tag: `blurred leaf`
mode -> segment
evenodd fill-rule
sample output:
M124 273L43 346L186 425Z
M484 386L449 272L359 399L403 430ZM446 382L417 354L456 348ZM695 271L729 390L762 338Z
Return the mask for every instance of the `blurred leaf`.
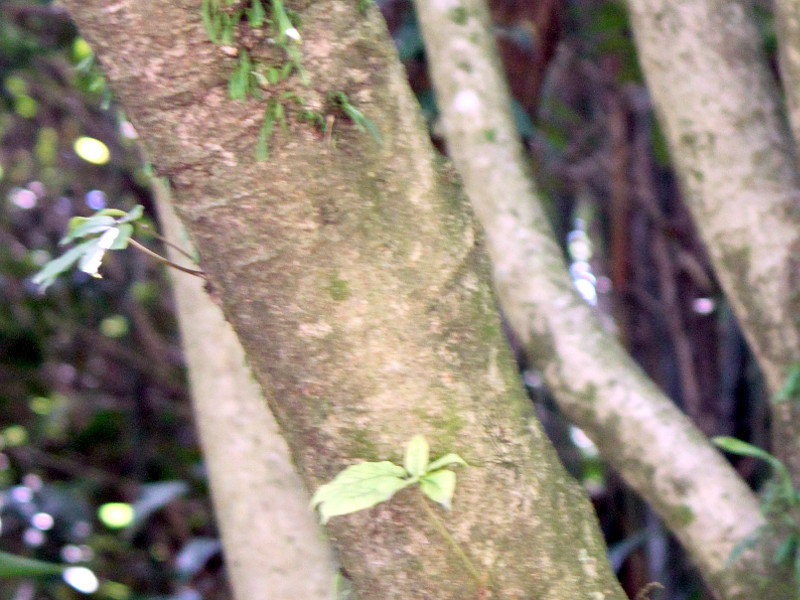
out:
M0 551L0 578L23 577L38 577L50 575L59 575L70 565L63 565L36 560Z
M420 481L420 488L423 493L432 500L440 504L445 508L449 510L451 507L452 498L455 490L456 482L456 475L453 471L446 469L432 472L423 476Z
M779 402L787 400L793 400L800 401L800 363L797 363L791 368L784 384L775 397L773 401L775 402Z
M205 538L197 537L191 539L180 551L175 558L175 567L180 577L189 579L198 573L212 557L221 552L222 548L219 540L212 538Z
M769 453L758 447L733 437L725 436L717 436L712 439L713 443L718 447L726 451L737 455L758 458L767 462L772 466L779 469L784 469L783 464L775 457Z
M420 476L424 474L429 461L429 446L423 435L416 435L406 444L404 459L404 466L406 471L413 476Z
M786 563L793 555L796 546L797 538L793 535L789 535L779 546L774 553L773 558L773 564L779 564Z
M140 497L132 506L135 514L135 518L131 525L132 529L137 530L154 513L162 508L175 499L188 492L188 484L183 481L166 481L141 485Z
M407 475L406 469L387 461L380 462L366 462L348 467L338 474L334 480L318 488L311 501L311 507L319 506L322 524L326 523L331 517L348 514L372 507L379 503L389 500L397 491L409 485L410 481L404 479Z
M459 465L468 466L467 462L457 454L453 453L449 453L435 460L428 465L426 470L429 472L435 471L443 467L450 465Z
M87 240L64 253L63 255L46 263L42 269L32 277L32 282L40 287L42 291L46 290L55 280L59 275L69 269L95 244L95 240Z
M247 17L250 24L253 28L259 27L263 24L266 17L266 12L261 1L262 0L252 0L252 6L246 10Z
M73 240L100 233L107 230L116 224L115 219L110 216L98 214L91 217L73 217L69 222L67 233L58 244L62 245L66 244Z

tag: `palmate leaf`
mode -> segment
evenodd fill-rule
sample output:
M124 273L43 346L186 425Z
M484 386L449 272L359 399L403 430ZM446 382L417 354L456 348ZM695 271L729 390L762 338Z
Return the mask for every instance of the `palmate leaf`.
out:
M318 488L311 501L312 508L319 505L322 524L326 523L331 517L348 514L371 507L388 500L399 490L413 482L405 479L407 473L405 469L388 461L366 462L350 466L337 475L333 481Z

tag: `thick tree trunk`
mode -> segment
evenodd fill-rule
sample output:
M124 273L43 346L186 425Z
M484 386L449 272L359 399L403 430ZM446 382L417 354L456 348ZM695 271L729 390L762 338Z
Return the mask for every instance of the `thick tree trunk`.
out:
M312 489L359 459L400 459L404 442L418 432L430 439L434 455L458 451L471 465L459 471L453 510L438 516L482 575L476 582L409 490L372 510L332 519L327 529L342 562L363 599L492 598L526 599L625 598L609 569L591 505L575 482L565 474L534 417L499 326L482 239L452 173L436 159L384 25L373 7L362 17L353 1L337 0L288 3L303 19L303 64L312 85L305 87L293 80L270 93L276 101L289 86L311 109L324 110L326 93L343 91L379 127L382 146L337 116L332 144L296 118L288 99L289 133L275 132L269 162L255 163L254 149L266 102L231 102L227 97L227 76L236 62L205 38L197 1L123 0L68 0L64 3L99 56L123 105L138 129L157 170L172 179L175 202L269 402L304 481Z
M237 600L252 600L262 597L267 589L271 600L329 600L337 571L331 551L312 515L307 509L309 499L290 461L286 445L247 364L243 349L220 309L205 293L202 279L174 270L170 271L192 395L195 419L198 427L230 581ZM154 179L154 194L164 236L190 253L185 233L171 206L168 189ZM170 248L171 261L186 264L186 258Z

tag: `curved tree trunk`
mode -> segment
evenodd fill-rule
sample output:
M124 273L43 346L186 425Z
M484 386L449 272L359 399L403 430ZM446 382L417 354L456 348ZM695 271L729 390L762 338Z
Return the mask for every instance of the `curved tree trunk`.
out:
M285 436L303 481L313 489L359 459L401 461L403 444L416 432L427 436L434 455L458 451L471 465L460 470L452 512L438 511L440 520L482 575L476 581L420 505L416 490L406 490L377 508L333 519L327 528L342 563L363 599L438 599L494 598L523 599L625 598L609 568L591 506L579 486L566 475L534 417L499 326L483 242L452 172L437 161L382 20L373 7L362 17L351 0L288 3L303 19L303 64L311 85L305 88L294 77L269 92L274 101L286 100L288 131L274 133L268 162L254 161L256 139L266 102L233 102L227 98L227 76L236 62L205 38L197 1L123 0L65 0L65 4L96 51L159 172L171 178L176 207L201 255L202 268L208 273ZM337 114L331 143L304 122L284 90L303 96L307 108L326 111L326 93L342 92L377 125L383 140L381 146ZM269 60L270 48L254 43L254 57Z

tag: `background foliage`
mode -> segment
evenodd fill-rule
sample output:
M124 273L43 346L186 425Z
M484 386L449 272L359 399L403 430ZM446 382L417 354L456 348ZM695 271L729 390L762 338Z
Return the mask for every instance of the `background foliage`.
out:
M70 218L107 206L126 210L141 203L152 216L147 170L137 149L135 129L115 107L91 52L61 10L46 1L0 1L0 550L49 561L85 564L101 579L97 598L228 598L201 459L194 433L169 289L161 266L132 249L107 256L100 280L77 271L61 278L42 296L29 278L56 253ZM767 448L766 413L761 381L683 205L638 65L623 5L605 0L492 0L497 39L515 101L516 123L529 151L530 164L570 261L574 283L610 329L614 329L646 371L709 435L731 435ZM677 547L652 512L605 467L587 438L561 418L535 372L519 357L520 367L543 422L570 471L587 485L607 536L611 561L630 595L654 580L664 584L663 598L708 598ZM379 1L437 146L446 152L438 132L436 103L426 72L425 55L410 1ZM33 580L18 577L0 587L0 599L78 597L77 592L57 578ZM83 159L74 144L82 136L102 141L110 155L98 165ZM775 55L770 12L759 7L765 47ZM737 467L756 484L764 474L753 458L740 458ZM134 520L128 527L111 527L126 507L133 509Z

